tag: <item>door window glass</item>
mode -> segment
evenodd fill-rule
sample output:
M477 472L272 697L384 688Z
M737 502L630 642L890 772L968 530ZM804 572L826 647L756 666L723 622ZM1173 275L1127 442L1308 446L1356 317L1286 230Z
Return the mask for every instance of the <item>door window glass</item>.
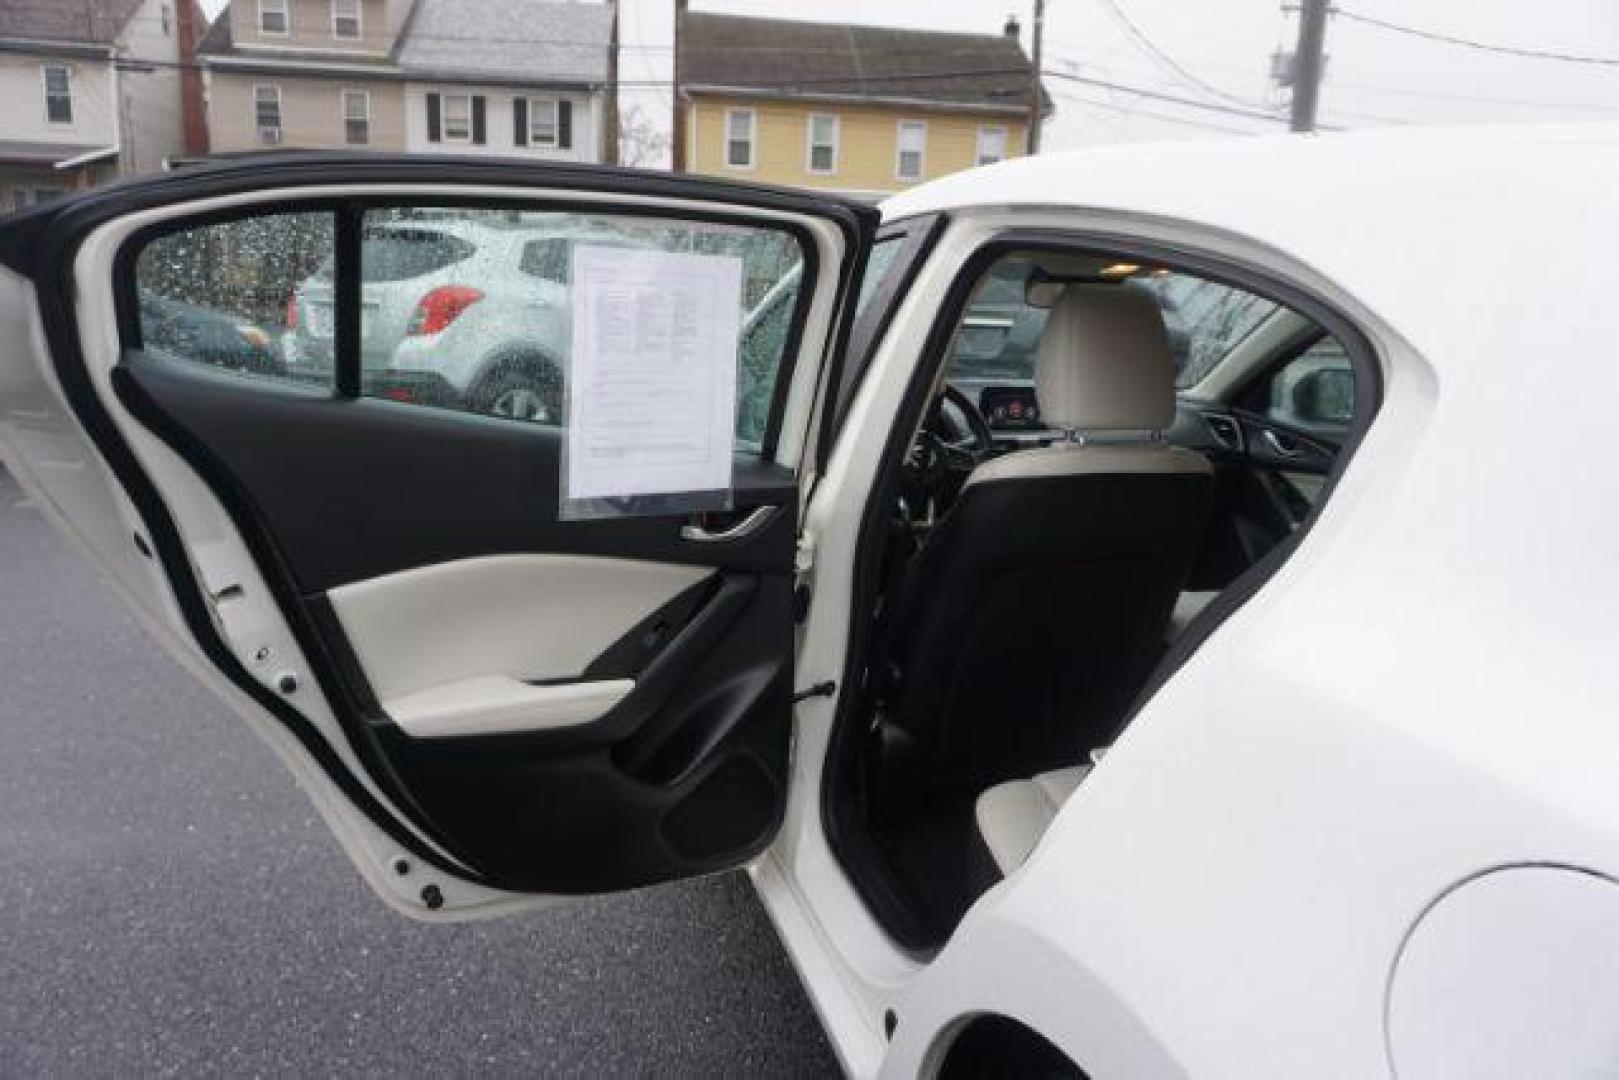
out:
M1177 272L1154 271L1135 273L1129 283L1152 291L1160 302L1175 359L1177 388L1192 387L1220 363L1250 332L1279 309L1277 303L1224 283Z
M1324 436L1340 436L1347 432L1354 419L1355 383L1353 367L1345 348L1331 336L1321 339L1275 371L1246 403L1251 409L1279 423Z
M333 249L333 219L326 211L266 215L201 226L163 235L147 244L137 256L134 275L135 305L142 346L153 354L218 369L281 381L331 387L333 324L328 290L325 306L299 287L329 264Z
M532 423L561 425L572 341L572 267L579 252L629 259L640 253L684 253L732 260L739 284L736 371L734 434L738 449L758 451L767 437L794 326L803 303L803 252L797 239L783 230L632 216L486 208L386 207L362 214L359 255L359 388L364 396ZM150 241L137 253L133 286L142 346L153 353L230 371L332 389L337 385L339 308L333 214L326 211L269 214L181 229ZM671 346L668 359L678 363L681 351Z
M886 277L903 246L904 237L899 234L879 240L873 245L858 289L855 316L857 320L864 314L879 285Z
M407 207L368 210L362 232L361 347L363 394L553 426L562 424L572 337L571 267L578 251L693 253L729 257L739 262L741 285L735 432L740 447L756 449L764 439L795 313L801 300L802 251L794 237L780 230L695 223L643 217L504 209ZM318 274L306 286L314 294L330 287Z

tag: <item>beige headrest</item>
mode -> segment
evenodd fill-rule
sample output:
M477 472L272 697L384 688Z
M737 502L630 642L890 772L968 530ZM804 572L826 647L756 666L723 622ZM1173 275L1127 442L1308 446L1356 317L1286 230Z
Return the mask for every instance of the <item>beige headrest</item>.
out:
M1147 290L1123 284L1068 284L1051 309L1037 354L1035 381L1042 418L1048 426L1078 432L1159 432L1171 426L1175 416L1174 367L1170 344L1159 305Z

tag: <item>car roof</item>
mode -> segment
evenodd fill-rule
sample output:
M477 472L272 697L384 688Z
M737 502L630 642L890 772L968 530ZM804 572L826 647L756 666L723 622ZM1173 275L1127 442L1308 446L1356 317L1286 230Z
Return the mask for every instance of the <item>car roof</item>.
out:
M1297 282L1362 305L1436 364L1462 364L1470 371L1513 370L1527 356L1546 352L1548 328L1565 341L1608 342L1618 334L1612 313L1613 237L1619 236L1619 123L1487 128L1404 128L1319 136L1273 136L1190 143L1131 144L1041 155L970 170L903 192L882 204L885 222L928 213L968 214L1046 208L1123 212L1139 220L1174 223L1218 252L1233 237L1256 243L1273 256L1264 260ZM1523 311L1557 311L1556 319L1524 320ZM1604 369L1601 382L1619 393L1619 376Z
M1245 179L1258 168L1280 181L1290 175L1348 163L1397 170L1464 167L1460 154L1471 160L1504 159L1527 154L1575 158L1595 154L1609 159L1619 145L1619 122L1478 127L1399 127L1324 135L1277 135L1195 141L1115 144L1022 157L955 173L891 196L880 205L885 222L924 213L998 206L1112 205L1120 183L1127 183L1132 200L1166 201L1178 190L1197 192L1200 201L1212 203L1250 192ZM1360 199L1370 192L1361 185L1334 194Z

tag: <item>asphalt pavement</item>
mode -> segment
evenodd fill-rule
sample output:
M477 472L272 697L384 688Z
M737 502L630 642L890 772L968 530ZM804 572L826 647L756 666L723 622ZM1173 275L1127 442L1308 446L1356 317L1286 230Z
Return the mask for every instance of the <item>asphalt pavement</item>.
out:
M738 874L662 887L491 922L428 927L395 914L368 890L273 754L158 648L24 498L13 479L0 476L0 1076L195 1075L591 1075L819 1076L836 1073L835 1062L795 974L748 883Z

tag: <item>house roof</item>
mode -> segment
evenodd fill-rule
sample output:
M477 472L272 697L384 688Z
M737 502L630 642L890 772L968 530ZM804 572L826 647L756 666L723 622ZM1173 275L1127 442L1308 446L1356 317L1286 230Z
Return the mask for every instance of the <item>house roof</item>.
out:
M227 60L237 69L272 70L291 64L313 74L373 69L377 77L398 79L415 77L466 82L501 82L521 85L603 83L609 79L613 8L606 4L549 0L417 0L388 56L334 56L330 53L290 48L243 50L233 46L228 12L217 17L197 50L207 60Z
M785 97L837 97L1028 110L1031 100L1030 63L1017 40L1004 34L961 34L902 28L782 20L687 11L681 18L678 59L681 80L686 90L733 89Z
M0 0L0 39L113 45L143 0L8 0Z
M229 4L213 20L197 47L197 53L202 60L219 59L238 59L249 67L255 61L268 61L273 65L291 61L300 63L348 69L374 67L384 69L391 68L394 63L394 56L373 56L361 54L344 54L335 58L330 51L302 49L293 46L271 50L237 48L233 37ZM231 0L251 4L254 0Z
M605 82L609 78L611 34L614 11L608 4L536 0L421 0L399 54L400 65L408 71L431 75L478 76L521 81Z

